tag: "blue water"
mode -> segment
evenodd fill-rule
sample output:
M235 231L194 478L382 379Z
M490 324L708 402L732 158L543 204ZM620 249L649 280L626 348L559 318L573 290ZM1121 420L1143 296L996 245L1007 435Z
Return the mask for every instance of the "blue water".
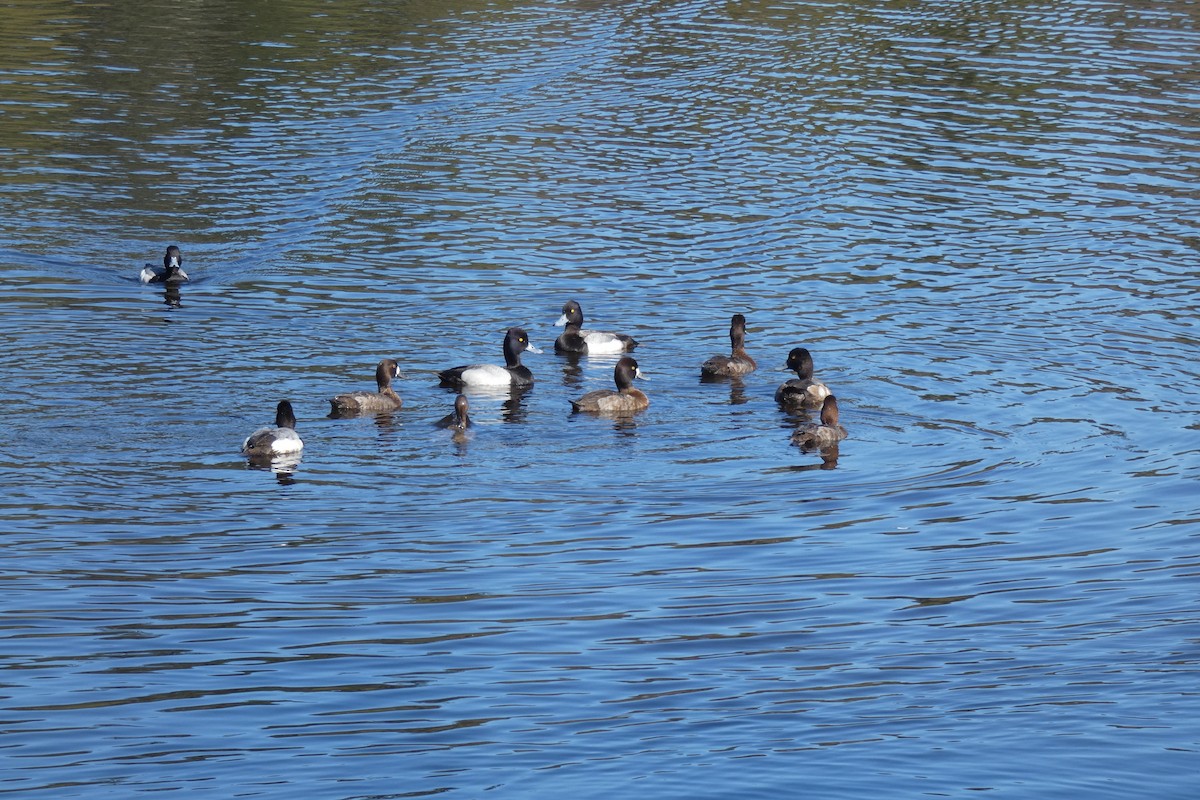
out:
M1200 21L1189 3L549 3L137 3L10 5L0 16L0 394L0 793L59 799L201 792L213 797L835 797L1192 798L1200 773L1200 655L1197 344ZM634 335L651 407L631 418L572 415L569 400L611 384L615 356L555 356L553 320L573 297L592 326ZM510 325L522 325L544 353L524 356L537 381L524 396L471 394L475 430L463 439L432 427L454 403L437 370L499 358ZM788 350L802 344L837 395L849 437L835 453L802 453L789 434L814 415L783 412L772 400ZM284 397L294 402L305 447L298 463L248 464L237 448ZM399 360L404 408L391 416L327 419L329 397L370 386L380 358ZM745 313L758 370L740 382L701 383L699 362L727 350L730 314ZM169 243L181 246L191 280L177 294L135 280Z

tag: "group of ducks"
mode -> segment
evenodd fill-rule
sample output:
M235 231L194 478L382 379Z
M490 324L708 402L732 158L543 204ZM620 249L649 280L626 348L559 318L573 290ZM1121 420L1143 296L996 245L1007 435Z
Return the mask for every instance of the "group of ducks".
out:
M828 448L846 437L846 429L839 424L837 400L828 387L813 378L814 363L808 350L798 346L789 352L785 368L798 376L781 384L774 398L785 410L820 409L820 422L799 425L791 440L805 450ZM505 365L471 363L438 372L441 386L464 390L472 388L525 388L533 385L533 374L521 362L522 352L542 353L530 343L525 329L509 327L502 344ZM636 378L646 379L633 356L621 356L614 368L615 390L596 390L570 402L574 411L602 414L631 414L649 407L649 398L632 384ZM571 354L617 354L632 351L639 343L629 335L585 329L581 305L572 299L565 304L555 325L566 329L555 341L555 352ZM395 411L404 403L390 383L402 375L395 359L382 359L376 369L377 391L348 392L331 398L331 418ZM243 441L242 452L249 457L297 454L303 447L291 402L284 400L277 405L275 426L258 429ZM700 364L701 378L741 377L755 371L757 363L745 350L746 320L742 314L734 314L730 325L731 354L713 356ZM179 248L171 245L164 256L162 268L147 264L140 276L143 283L176 283L188 280ZM453 412L435 423L437 427L462 432L471 426L468 400L461 392L455 399Z

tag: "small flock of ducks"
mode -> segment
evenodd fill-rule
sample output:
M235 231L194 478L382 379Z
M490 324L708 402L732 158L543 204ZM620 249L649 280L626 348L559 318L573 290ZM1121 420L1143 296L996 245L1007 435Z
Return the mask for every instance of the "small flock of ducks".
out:
M792 441L806 451L830 448L848 436L839 422L837 400L827 386L813 378L814 362L807 348L795 347L788 354L785 369L798 375L777 387L774 400L787 411L820 409L820 422L800 425L792 435ZM470 364L439 371L440 386L464 390L470 388L521 388L533 385L533 374L521 362L522 352L542 353L531 344L524 328L508 328L503 343L504 367L496 364ZM649 397L634 385L634 379L646 379L634 357L624 355L614 367L615 390L596 390L570 401L574 412L616 415L637 413L650 405ZM555 325L566 329L555 341L555 352L570 354L617 354L632 351L639 343L629 335L584 329L584 316L578 301L567 301ZM404 403L392 386L393 379L402 377L397 361L389 358L380 361L375 371L377 391L354 391L332 397L330 416L336 418L395 411ZM296 455L304 446L296 430L296 418L290 401L282 399L277 406L275 425L258 429L244 440L241 453L250 457ZM742 377L754 371L758 364L745 350L746 322L743 314L734 314L730 325L731 354L712 356L700 365L701 378ZM190 279L182 268L183 258L178 246L168 247L161 268L147 264L139 276L143 283L177 284ZM471 426L468 399L461 393L455 397L453 412L435 423L436 427L463 433Z

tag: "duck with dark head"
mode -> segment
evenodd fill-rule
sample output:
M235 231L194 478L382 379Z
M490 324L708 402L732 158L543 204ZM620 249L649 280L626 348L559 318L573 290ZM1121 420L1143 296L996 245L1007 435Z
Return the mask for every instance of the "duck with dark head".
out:
M139 278L142 283L177 283L190 280L187 274L182 268L183 259L179 246L172 245L168 247L164 256L162 268L151 264L146 264L140 273Z
M739 377L753 372L757 366L755 360L745 352L746 320L742 314L733 314L729 334L731 345L731 355L715 355L701 364L701 374L703 378L724 377Z
M577 400L571 402L574 411L614 414L632 413L643 410L649 406L649 399L643 392L633 386L633 380L637 378L646 379L636 360L629 356L623 356L614 367L614 381L617 390L599 390L587 393Z
M820 414L820 423L809 423L799 426L791 437L792 442L805 450L821 449L835 445L848 436L846 429L840 425L837 398L831 394L824 398Z
M389 412L401 408L403 404L402 399L391 385L393 379L402 377L396 359L383 359L378 363L375 374L377 386L377 391L360 390L338 395L331 399L331 417L345 417L363 414Z
M779 386L775 394L775 401L786 409L815 409L821 407L825 398L831 394L827 386L813 378L814 365L811 355L806 348L797 347L790 350L784 370L796 371L797 378L787 380Z

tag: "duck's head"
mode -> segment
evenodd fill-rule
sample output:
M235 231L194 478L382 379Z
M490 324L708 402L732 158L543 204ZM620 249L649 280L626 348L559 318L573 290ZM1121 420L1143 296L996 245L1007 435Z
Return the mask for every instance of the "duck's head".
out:
M504 342L504 349L506 356L510 354L517 355L525 350L536 354L542 353L542 350L532 345L525 330L519 327L512 327L507 330Z
M277 404L276 421L276 427L296 429L296 418L291 403L287 400L282 400Z
M562 306L562 314L554 324L558 327L574 325L580 327L583 323L583 316L580 304L573 300L569 300Z
M378 363L376 371L376 379L377 383L381 388L390 385L392 379L403 377L395 359L383 359Z
M837 401L835 396L831 394L826 396L823 402L820 414L821 424L830 427L837 427L839 423L839 414Z
M734 314L731 319L730 334L731 343L738 344L744 342L746 334L746 320L743 314Z
M648 380L647 376L641 372L637 361L633 357L625 356L618 360L614 368L614 381L618 389L625 389L631 387L635 378Z
M789 352L786 363L785 370L795 371L801 379L810 379L813 373L814 367L813 361L810 353L806 348L800 347L796 347Z

